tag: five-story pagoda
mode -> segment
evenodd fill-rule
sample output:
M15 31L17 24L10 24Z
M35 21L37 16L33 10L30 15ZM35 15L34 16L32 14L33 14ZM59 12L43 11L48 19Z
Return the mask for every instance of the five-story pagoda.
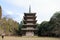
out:
M37 23L36 17L36 13L31 13L31 8L29 6L29 13L24 13L23 20L23 27L21 28L22 32L22 35L29 36L33 36L37 34L35 32L37 31L36 26L36 21Z

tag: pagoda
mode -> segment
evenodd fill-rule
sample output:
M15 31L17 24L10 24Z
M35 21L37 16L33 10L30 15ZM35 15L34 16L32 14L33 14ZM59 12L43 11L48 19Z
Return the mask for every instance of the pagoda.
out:
M21 29L22 31L22 35L25 36L32 36L36 35L36 30L37 32L36 25L36 21L37 23L36 17L36 13L31 13L31 7L29 7L29 13L24 13L23 20L23 25Z

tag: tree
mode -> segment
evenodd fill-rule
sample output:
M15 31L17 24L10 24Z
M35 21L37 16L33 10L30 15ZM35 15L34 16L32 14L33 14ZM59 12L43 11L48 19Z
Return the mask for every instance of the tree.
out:
M60 36L60 12L56 12L51 18L49 22L52 24L53 30L50 32L56 35L53 36Z
M51 18L50 21L46 22L48 21L43 21L38 28L39 29L38 32L38 36L49 36L60 37L60 12L56 12Z
M7 35L12 35L16 33L15 30L16 29L17 31L18 27L19 23L18 23L12 19L10 18L7 19L5 16L4 18L0 20L0 24L1 22L0 27L1 30L0 31L4 30L2 31Z
M46 35L48 30L47 29L49 25L50 24L46 21L43 21L38 28L38 35L41 36L42 35Z
M15 30L17 35L21 36L22 34L21 35L21 30L23 22L21 21L18 27L18 30Z

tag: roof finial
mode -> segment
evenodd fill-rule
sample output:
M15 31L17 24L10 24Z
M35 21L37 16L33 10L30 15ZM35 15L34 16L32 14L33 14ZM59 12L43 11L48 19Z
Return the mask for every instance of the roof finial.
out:
M31 13L31 6L29 4L29 13Z

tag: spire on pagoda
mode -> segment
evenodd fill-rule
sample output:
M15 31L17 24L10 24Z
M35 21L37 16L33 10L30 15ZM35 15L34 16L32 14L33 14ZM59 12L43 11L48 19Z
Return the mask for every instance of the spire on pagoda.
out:
M31 6L29 6L29 13L31 13Z

